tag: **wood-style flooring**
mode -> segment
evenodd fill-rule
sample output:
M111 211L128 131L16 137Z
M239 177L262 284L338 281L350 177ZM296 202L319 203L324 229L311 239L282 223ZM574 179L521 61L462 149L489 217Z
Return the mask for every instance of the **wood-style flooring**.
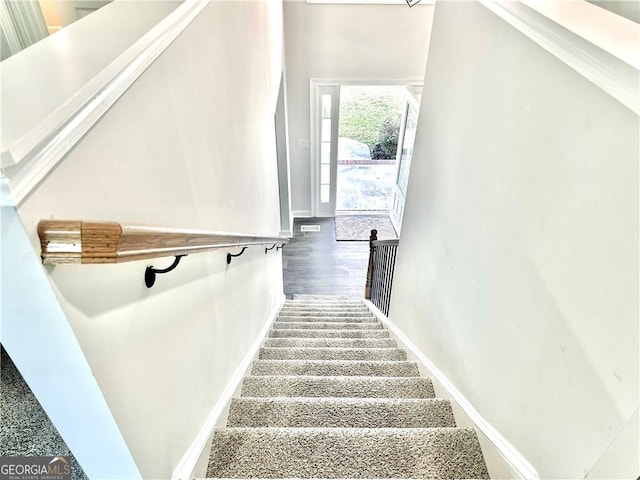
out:
M335 241L335 218L309 218L305 219L295 219L293 239L283 249L283 269L284 291L288 299L294 294L341 295L356 298L363 298L368 264L369 246L367 241ZM301 232L301 225L320 225L320 232Z

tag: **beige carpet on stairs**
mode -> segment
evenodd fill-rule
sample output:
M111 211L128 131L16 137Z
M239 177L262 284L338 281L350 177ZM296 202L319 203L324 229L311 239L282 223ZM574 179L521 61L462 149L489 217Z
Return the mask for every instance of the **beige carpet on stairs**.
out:
M299 295L285 303L249 373L244 380L240 396L232 400L226 427L215 429L206 478L398 478L477 479L489 477L475 432L471 429L457 428L449 401L435 398L431 379L420 377L418 368L363 303L338 297L306 296Z

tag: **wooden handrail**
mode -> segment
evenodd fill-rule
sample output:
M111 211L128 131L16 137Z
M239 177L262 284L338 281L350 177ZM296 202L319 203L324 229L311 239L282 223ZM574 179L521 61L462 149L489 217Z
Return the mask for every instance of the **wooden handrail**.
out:
M395 246L399 245L399 239L390 239L388 240L376 240L371 242L371 245L375 247L376 246L384 246L386 245Z
M259 245L287 244L289 239L285 237L269 237L172 228L163 228L121 224L116 222L61 220L43 220L38 225L38 234L40 239L43 264L69 264L80 263L85 264L118 263L160 257L183 255L223 248Z

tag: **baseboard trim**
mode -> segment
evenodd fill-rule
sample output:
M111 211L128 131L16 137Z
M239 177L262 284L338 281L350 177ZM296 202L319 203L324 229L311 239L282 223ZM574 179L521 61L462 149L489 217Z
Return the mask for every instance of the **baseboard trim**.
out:
M390 321L370 300L365 300L365 304L374 314L393 334L402 345L414 355L417 360L430 372L433 377L446 391L452 400L458 405L473 424L477 430L483 434L512 470L525 480L539 480L539 475L536 469L502 435L485 419L481 415L458 389L454 385L440 369L424 355L395 324Z
M178 463L171 476L171 480L187 480L191 478L197 463L220 417L225 411L228 404L232 398L234 393L240 385L259 350L272 324L275 320L286 298L283 294L280 300L270 314L269 319L265 324L254 343L233 375L217 402L208 416L200 431L189 448Z
M311 210L292 210L291 214L293 219L294 218L311 218L312 216Z

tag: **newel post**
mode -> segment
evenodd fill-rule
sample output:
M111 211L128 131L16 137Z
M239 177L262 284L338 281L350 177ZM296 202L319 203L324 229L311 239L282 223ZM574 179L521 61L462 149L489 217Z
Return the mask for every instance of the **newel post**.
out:
M369 241L370 250L368 266L366 281L365 292L365 299L371 299L371 287L373 274L374 260L374 248L373 243L377 238L377 230L372 228Z

